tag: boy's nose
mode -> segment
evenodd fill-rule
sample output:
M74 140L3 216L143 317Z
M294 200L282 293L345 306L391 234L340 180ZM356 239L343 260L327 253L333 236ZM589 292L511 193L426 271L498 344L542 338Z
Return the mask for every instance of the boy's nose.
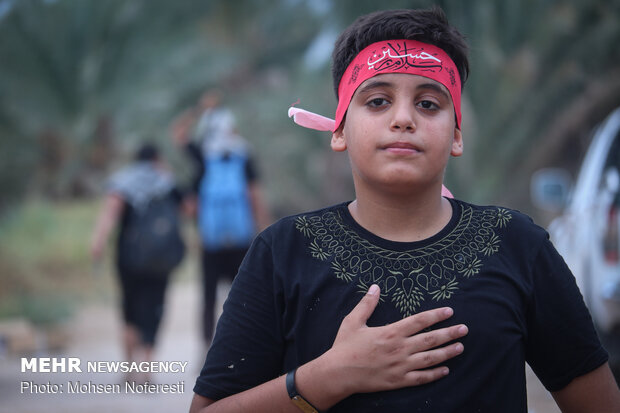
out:
M410 105L401 105L393 105L393 116L391 121L390 128L394 130L411 132L415 130L415 123L413 118L412 109Z

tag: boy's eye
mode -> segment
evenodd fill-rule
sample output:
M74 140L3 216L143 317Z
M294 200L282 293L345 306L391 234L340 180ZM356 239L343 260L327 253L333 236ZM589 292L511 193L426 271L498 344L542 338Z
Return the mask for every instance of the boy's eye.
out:
M421 108L426 109L437 109L438 107L439 106L435 103L429 100L423 100L419 102L418 103L418 104Z
M388 102L385 98L383 98L377 97L379 98L374 98L368 101L367 104L368 106L373 107L380 107L389 103Z

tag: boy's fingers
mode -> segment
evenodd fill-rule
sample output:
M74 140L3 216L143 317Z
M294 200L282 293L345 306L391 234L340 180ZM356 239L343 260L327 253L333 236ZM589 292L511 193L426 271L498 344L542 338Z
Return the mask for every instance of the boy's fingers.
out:
M443 321L449 318L453 315L453 310L448 307L443 307L412 315L393 324L398 324L398 328L402 329L403 335L410 336L415 334L441 321Z
M461 324L459 325L448 327L424 333L419 333L409 337L408 339L412 344L412 348L416 348L415 352L423 351L437 347L464 336L469 332L467 326Z
M405 379L407 383L407 386L417 386L429 383L437 380L449 374L449 369L444 366L434 368L425 370L415 370L410 372L406 374Z
M408 362L410 371L405 374L405 378L409 386L415 386L425 384L439 379L445 376L449 373L449 369L444 366L433 367L450 359L460 354L465 350L461 343L455 343L448 346L432 350L411 355Z
M410 367L413 370L425 369L429 367L435 366L461 354L464 350L464 346L460 343L456 343L443 347L427 351L415 353L409 357Z
M365 295L347 317L348 318L354 320L360 324L365 324L374 311L377 305L379 300L380 292L379 287L375 284L373 284Z

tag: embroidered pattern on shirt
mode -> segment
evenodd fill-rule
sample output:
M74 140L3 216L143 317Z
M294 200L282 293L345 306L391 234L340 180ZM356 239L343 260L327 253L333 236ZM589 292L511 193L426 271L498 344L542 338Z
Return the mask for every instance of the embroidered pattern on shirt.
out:
M374 283L380 285L382 301L391 302L405 317L415 313L424 300L440 301L449 299L458 292L460 279L473 277L481 271L484 259L498 252L501 241L495 229L506 227L512 217L509 210L502 208L489 208L474 210L471 206L463 205L459 221L447 235L436 241L421 248L407 251L395 251L382 248L361 237L344 223L339 211L327 211L320 215L301 215L295 221L296 229L309 239L309 252L313 258L330 263L333 274L346 283L355 282L362 294Z

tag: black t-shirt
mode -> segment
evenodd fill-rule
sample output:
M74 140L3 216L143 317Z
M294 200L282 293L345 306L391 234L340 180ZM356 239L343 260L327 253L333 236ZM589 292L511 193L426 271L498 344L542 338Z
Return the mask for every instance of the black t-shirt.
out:
M353 309L373 282L381 286L381 300L368 322L369 327L383 325L432 308L451 306L455 315L432 328L461 323L468 325L469 334L462 339L465 352L445 364L451 369L448 376L434 383L392 391L353 395L333 407L329 412L526 412L525 362L529 363L545 386L552 391L561 389L573 379L594 369L607 361L607 354L601 347L573 276L548 239L547 233L522 213L504 208L476 206L451 199L454 213L450 223L433 237L419 242L393 242L378 237L364 229L353 220L345 204L282 219L256 238L240 269L224 307L207 360L194 388L195 393L216 400L242 391L272 379L321 355L331 347L343 318Z

